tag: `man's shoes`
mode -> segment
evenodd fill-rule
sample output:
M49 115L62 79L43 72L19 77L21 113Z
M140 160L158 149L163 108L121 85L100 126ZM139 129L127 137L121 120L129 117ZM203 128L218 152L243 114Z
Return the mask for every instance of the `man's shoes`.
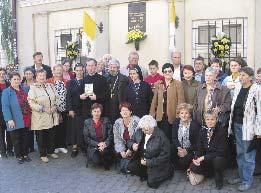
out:
M56 153L52 153L51 155L50 153L50 157L54 159L58 159L59 157Z
M0 157L3 158L7 158L7 154L4 152L5 153L0 153Z
M78 153L78 150L77 149L73 149L71 155L72 159L73 158L77 157Z
M228 179L228 184L234 185L237 184L241 183L243 181L239 178L235 178L231 179Z
M216 183L216 188L217 190L221 190L223 187L223 183Z
M13 157L14 156L14 152L11 150L12 151L7 151L7 155L10 157Z
M65 154L69 153L67 152L69 151L65 148L58 148L59 152L61 152Z
M17 160L19 164L23 164L24 162L23 158L21 157L22 158L17 158Z
M48 163L49 161L50 160L46 157L41 157L41 161L45 163Z
M243 192L244 191L249 190L251 188L251 184L241 184L238 186L238 190Z
M24 156L23 159L23 161L27 162L31 162L32 161L30 157L26 156Z
M140 181L142 182L147 180L147 177L146 176L142 176L141 178L140 176Z

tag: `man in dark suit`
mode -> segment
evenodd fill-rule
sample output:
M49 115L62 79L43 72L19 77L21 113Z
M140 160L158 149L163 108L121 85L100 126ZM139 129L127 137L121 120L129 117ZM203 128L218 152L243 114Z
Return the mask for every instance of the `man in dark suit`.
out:
M36 52L33 54L34 64L32 67L35 71L42 69L44 69L47 73L47 79L51 78L53 76L52 73L51 67L47 65L45 65L42 63L43 59L43 54L40 52Z
M87 73L83 80L83 84L82 85L80 99L83 100L83 113L84 119L90 118L91 116L91 108L92 104L97 103L101 104L105 109L107 103L109 99L109 86L105 77L101 75L99 75L96 71L97 62L94 58L89 58L86 63L86 73ZM86 89L85 88L87 85L89 88L93 88L91 93L86 93ZM91 89L87 90L90 91Z

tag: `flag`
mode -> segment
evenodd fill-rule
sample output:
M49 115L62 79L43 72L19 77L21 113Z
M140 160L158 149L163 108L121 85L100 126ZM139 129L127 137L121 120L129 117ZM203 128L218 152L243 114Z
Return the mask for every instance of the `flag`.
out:
M91 40L94 40L96 35L96 24L95 22L90 16L87 12L84 12L83 19L83 32L85 32L87 36L89 36Z
M170 21L172 24L173 22L175 26L176 18L176 14L174 0L171 0L170 11Z

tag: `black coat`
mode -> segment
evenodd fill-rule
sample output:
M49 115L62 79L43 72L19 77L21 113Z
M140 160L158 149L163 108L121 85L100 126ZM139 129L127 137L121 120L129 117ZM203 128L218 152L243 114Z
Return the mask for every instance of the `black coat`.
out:
M80 98L81 93L81 89L83 82L83 80L81 80L79 81L80 85L78 83L76 79L72 79L68 82L67 87L67 91L66 100L67 110L70 111L80 112L82 109L82 102L83 102Z
M198 143L197 147L198 146L196 154L198 157L203 156L204 156L205 161L214 159L216 157L225 157L227 156L228 146L228 134L227 129L225 129L218 124L217 124L214 130L213 135L210 141L209 147L208 148L207 137L207 131L205 127L202 127L200 130Z
M133 87L133 83L128 84L128 86L126 87L124 99L125 102L129 102L132 106L133 110L133 114L141 118L142 116L150 114L149 113L151 104L153 96L153 94L152 90L150 86L147 82L141 81L140 84L139 92L138 93L138 99L136 99L136 95L132 87Z
M86 120L85 119L84 126L83 134L84 136L84 141L87 147L88 155L89 158L92 158L94 153L97 151L98 146L99 142L96 135L96 131L94 127L93 126L93 120L94 119L90 118ZM107 148L112 148L113 146L113 139L112 126L108 118L104 117L105 118L101 118L102 124L102 130L104 142L106 143Z
M48 79L53 77L52 71L50 66L46 65L43 64L42 66L44 70L45 70L47 74L46 78ZM35 71L36 70L35 67L35 65L31 66L31 69L32 67Z
M83 113L85 118L90 118L91 116L91 108L92 104L97 103L102 104L104 108L106 108L106 103L108 102L109 98L109 86L107 82L106 78L96 73L95 75L91 76L88 75L83 79L83 83L81 89L81 94L85 93L84 92L85 84L93 84L93 91L96 96L96 100L92 100L88 98L87 99L83 101ZM103 110L106 111L105 109Z
M108 103L107 104L107 109L106 107L107 112L105 112L105 115L110 118L111 122L114 123L120 116L119 104L124 101L124 97L126 86L128 85L129 81L128 77L124 75L119 73L118 76L118 80L114 88L114 82L110 85L112 77L112 76L109 75L107 78L107 81L110 86L110 90L112 90L113 95L111 98L111 91L110 94L110 99ZM117 79L116 77L114 81Z
M196 151L197 149L197 145L199 134L200 126L196 121L192 120L190 124L189 133L189 138L191 146L192 147L190 147L186 149L188 153L189 152ZM178 133L180 121L180 118L178 118L174 121L172 129L172 139L175 149L178 149L176 148L181 147L181 145L178 139Z
M143 130L139 129L134 133L132 137L128 142L127 144L128 148L132 150L132 145L135 143L139 143L138 153L139 157L135 157L138 159L145 158L147 163L147 167L148 181L150 183L159 182L170 178L173 174L173 168L171 164L170 157L170 143L166 136L165 135L159 128L155 128L151 136L147 142L145 151L144 149L145 135L142 131Z

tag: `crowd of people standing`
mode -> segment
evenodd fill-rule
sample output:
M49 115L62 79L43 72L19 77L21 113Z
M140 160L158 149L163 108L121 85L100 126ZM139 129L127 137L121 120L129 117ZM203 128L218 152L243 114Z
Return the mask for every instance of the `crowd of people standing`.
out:
M171 55L172 62L163 64L159 74L159 63L154 59L148 64L149 74L147 69L139 65L139 56L137 52L130 52L127 66L120 65L120 62L109 54L98 60L89 57L85 64L77 64L73 69L69 60L65 60L60 64L55 65L51 68L43 63L43 56L41 52L37 52L33 55L34 65L24 69L23 76L16 72L7 73L4 68L0 68L0 95L1 99L0 128L0 157L15 156L19 164L31 161L30 153L35 151L34 142L36 140L41 161L48 164L50 158L59 159L59 153L68 153L68 146L72 146L71 158L78 156L78 152L82 151L87 160L86 165L102 165L107 171L115 162L121 172L133 174L139 176L141 181L146 180L149 187L158 188L162 182L172 177L175 169L185 170L204 177L214 176L217 189L221 189L223 185L223 173L226 168L237 164L239 177L235 179L228 179L229 183L234 184L239 183L238 190L243 191L248 190L253 184L256 154L261 136L261 68L255 72L241 57L229 60L230 75L223 72L221 60L213 58L208 66L204 64L204 58L200 57L196 58L193 65L181 65L181 52L173 51Z

